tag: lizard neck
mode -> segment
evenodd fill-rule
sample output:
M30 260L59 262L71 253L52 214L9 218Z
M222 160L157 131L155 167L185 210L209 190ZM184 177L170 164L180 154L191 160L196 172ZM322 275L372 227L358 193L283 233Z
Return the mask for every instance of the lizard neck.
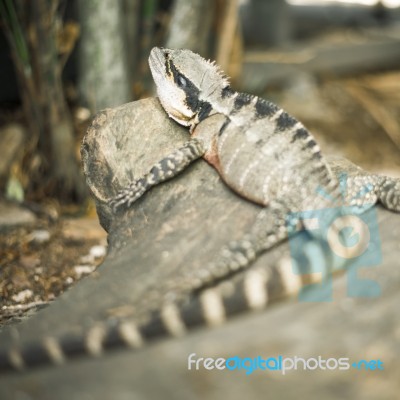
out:
M223 88L218 87L214 89L209 93L203 93L199 98L199 106L198 111L192 120L190 126L190 131L192 134L197 125L207 118L208 118L216 114L221 114L229 118L232 114L232 110L234 110L235 98L239 94L234 91L228 86Z
M223 115L225 119L227 118L235 124L239 126L246 126L254 116L256 112L256 105L259 100L257 96L244 93L237 92L228 87L222 88L224 89L219 88L213 91L209 94L202 94L199 98L200 107L193 120L190 131L193 132L196 126L205 119L216 114ZM274 107L278 110L278 107Z
M226 116L230 116L232 112L234 105L234 100L237 95L237 92L231 89L230 86L223 87L225 88L218 87L207 94L204 100L208 102L212 108L213 112L222 114Z

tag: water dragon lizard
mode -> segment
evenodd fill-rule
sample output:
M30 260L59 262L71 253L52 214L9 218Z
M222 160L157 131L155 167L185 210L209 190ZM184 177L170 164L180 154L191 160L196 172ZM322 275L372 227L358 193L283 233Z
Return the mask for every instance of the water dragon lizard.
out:
M155 47L151 52L149 62L161 104L170 117L182 125L189 127L191 138L181 147L154 165L146 175L134 181L127 188L122 188L110 202L110 207L115 211L129 207L151 188L177 175L198 159L203 158L216 169L227 185L240 196L264 207L258 217L253 229L240 240L231 243L206 267L177 278L183 293L189 294L205 288L237 271L246 268L263 252L286 239L301 221L287 219L294 213L304 210L317 210L326 206L323 197L316 195L322 186L331 199L341 199L340 185L336 175L343 173L348 174L346 201L362 211L378 202L389 210L400 212L400 181L389 177L370 174L349 162L329 162L322 154L314 138L301 123L275 104L253 95L236 92L231 87L227 78L217 65L188 50L172 50ZM60 363L66 359L83 354L97 354L107 348L125 346L136 348L153 339L168 335L179 336L191 327L204 324L213 325L222 321L228 315L241 311L262 308L268 303L268 293L271 277L250 270L244 277L241 284L230 298L223 298L209 288L182 305L179 297L169 297L161 308L155 311L147 323L139 326L127 320L112 327L96 327L84 337L46 338L25 348L15 348L0 352L0 370L17 370L48 363ZM275 278L284 281L285 275L276 268ZM338 214L332 214L329 219L336 221Z

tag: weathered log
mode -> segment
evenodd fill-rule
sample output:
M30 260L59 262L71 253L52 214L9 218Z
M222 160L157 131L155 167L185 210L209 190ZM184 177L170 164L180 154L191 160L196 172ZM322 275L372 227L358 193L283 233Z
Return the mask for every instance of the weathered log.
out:
M223 394L232 399L269 397L276 398L296 397L313 399L360 398L374 399L395 398L399 389L398 305L400 277L397 256L399 249L399 216L378 209L383 258L380 267L362 271L362 276L378 281L382 292L379 298L349 298L346 293L347 275L335 279L333 301L326 303L305 303L294 299L277 305L257 314L246 314L217 329L205 329L180 339L168 340L138 352L126 351L83 362L74 361L64 367L38 370L26 375L0 377L0 397L9 398L20 391L34 398L53 398L66 399L93 396L97 399L120 398L127 394L141 398L191 399L203 398L218 399ZM17 335L24 342L46 335L57 336L67 331L80 333L97 322L127 316L139 319L156 303L150 295L162 290L165 283L184 271L202 267L226 241L240 237L250 226L260 208L238 197L223 184L215 171L202 160L177 178L151 190L128 211L113 215L106 202L120 186L127 183L130 175L139 176L170 150L185 141L187 132L168 119L156 99L149 99L102 112L95 119L84 140L83 157L88 184L95 198L102 224L109 232L110 252L96 273L83 280L46 309L19 325L4 330L0 337L1 349L11 345ZM187 356L194 352L199 357L289 357L318 358L349 357L351 361L379 359L383 361L384 371L333 370L293 371L285 375L278 371L256 371L246 376L245 371L187 370ZM287 252L287 244L266 253L256 263L256 267L265 268Z

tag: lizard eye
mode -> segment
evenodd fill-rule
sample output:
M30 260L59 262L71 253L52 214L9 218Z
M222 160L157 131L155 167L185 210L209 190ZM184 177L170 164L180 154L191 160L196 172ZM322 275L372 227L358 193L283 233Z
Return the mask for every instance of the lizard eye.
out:
M178 86L182 88L188 87L187 86L187 81L183 76L179 75L177 79Z

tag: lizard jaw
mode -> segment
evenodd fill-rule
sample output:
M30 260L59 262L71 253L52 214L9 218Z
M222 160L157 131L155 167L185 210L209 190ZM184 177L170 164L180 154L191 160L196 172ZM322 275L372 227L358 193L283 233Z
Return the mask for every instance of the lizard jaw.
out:
M194 112L186 104L186 95L184 91L178 88L174 81L173 76L168 71L166 55L162 49L156 47L151 50L149 58L149 66L154 80L156 84L158 97L163 107L170 117L183 126L191 126L193 123Z

